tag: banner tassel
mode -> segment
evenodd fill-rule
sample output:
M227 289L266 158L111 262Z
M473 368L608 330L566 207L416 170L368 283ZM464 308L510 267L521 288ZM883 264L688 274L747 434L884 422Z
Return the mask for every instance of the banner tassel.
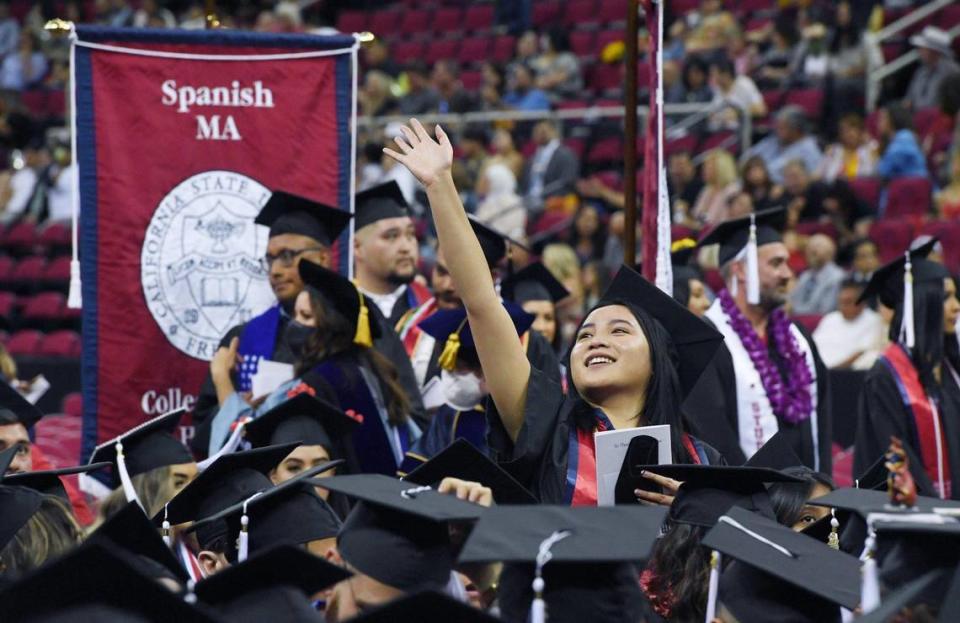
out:
M71 25L69 56L70 122L71 158L72 165L71 180L72 184L71 195L71 234L72 256L70 266L70 279L67 302L68 309L80 309L82 305L81 274L78 235L80 206L79 169L77 146L76 112L77 106L75 64L76 34Z

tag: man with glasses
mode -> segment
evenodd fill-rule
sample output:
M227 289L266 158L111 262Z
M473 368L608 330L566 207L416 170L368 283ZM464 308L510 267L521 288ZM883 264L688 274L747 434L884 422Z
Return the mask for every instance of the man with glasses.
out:
M275 191L263 208L254 223L270 227L266 256L261 261L269 276L270 284L278 303L248 322L230 329L221 341L220 348L235 352L240 370L235 374L234 385L241 392L250 392L250 381L260 361L265 359L285 363L295 363L310 329L291 322L293 306L304 285L299 275L298 265L302 258L332 269L332 246L349 222L351 215L344 210L322 204L307 198L282 191ZM211 420L221 404L209 373L201 389L193 415L196 432L191 444L195 452L206 455L208 448Z

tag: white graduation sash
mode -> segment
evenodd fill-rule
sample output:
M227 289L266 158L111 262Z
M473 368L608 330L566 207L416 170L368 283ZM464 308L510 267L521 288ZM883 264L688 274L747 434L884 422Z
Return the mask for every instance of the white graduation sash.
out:
M747 460L779 430L779 424L763 386L761 377L727 315L722 309L718 297L705 314L724 337L724 342L731 355L735 373L739 444ZM801 332L791 322L790 329L804 354L812 379L810 387L812 409L810 420L815 470L819 470L819 448L817 410L817 375L812 350Z

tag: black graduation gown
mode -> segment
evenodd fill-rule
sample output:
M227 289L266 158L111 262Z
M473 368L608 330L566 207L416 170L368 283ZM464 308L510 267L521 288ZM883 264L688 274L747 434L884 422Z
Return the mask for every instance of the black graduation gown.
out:
M391 323L375 304L368 304L368 309L371 316L371 322L379 322L381 336L374 341L374 348L391 362L397 370L399 382L410 400L410 411L409 415L422 430L426 430L429 426L429 419L426 414L416 377L409 357L399 336L394 329L395 322ZM404 296L400 299L404 301L408 298Z
M682 408L686 422L691 433L717 449L731 465L742 465L747 461L739 443L738 413L734 367L731 354L725 345L721 344L714 357L684 402ZM830 475L832 468L832 414L828 372L809 333L803 327L797 326L810 346L814 358L817 378L817 405L819 456L819 471ZM808 467L814 468L814 452L812 438L812 428L809 420L793 426L778 417L779 430L790 440L796 453ZM782 357L770 346L769 351L783 378L785 372Z
M488 442L491 454L500 465L526 487L544 504L567 504L567 474L571 432L576 426L574 413L575 399L564 396L560 384L535 367L531 367L525 406L525 419L516 443L512 441L503 424L493 401L488 398L486 409L488 420ZM723 464L723 459L720 453L705 443L702 446L709 464Z
M854 460L854 474L864 473L889 447L891 434L902 440L909 459L911 472L920 495L940 497L936 487L924 468L914 418L904 405L895 378L883 362L878 361L867 374L859 405ZM952 499L960 500L960 388L951 374L944 369L939 408L944 436L946 440L952 487Z

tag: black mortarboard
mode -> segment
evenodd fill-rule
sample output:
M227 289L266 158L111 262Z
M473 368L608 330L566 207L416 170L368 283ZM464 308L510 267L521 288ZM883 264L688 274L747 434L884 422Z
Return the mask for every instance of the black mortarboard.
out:
M136 502L131 502L107 519L87 538L87 543L99 543L105 541L139 558L139 560L131 562L147 575L153 576L159 566L161 575L167 575L174 578L182 584L186 584L190 578L185 569L165 543L150 520Z
M330 305L343 316L354 330L354 343L371 348L374 339L381 337L380 324L370 318L369 311L363 293L355 286L353 282L342 275L309 261L303 260L298 265L301 278L307 286L319 292Z
M295 234L307 236L326 246L331 246L345 229L352 215L344 210L329 206L298 195L278 190L273 193L256 218L254 223L270 227L269 237L285 234Z
M325 401L314 397L306 393L301 393L282 403L245 425L244 430L245 438L255 447L296 442L306 445L320 445L328 449L333 448L340 439L351 434L359 423L336 407Z
M52 495L69 502L69 496L59 476L83 473L102 469L111 465L107 462L55 469L3 475L4 471L0 470L0 482L10 486L28 487L46 495ZM2 467L2 459L0 459L0 467Z
M902 301L904 294L904 282L906 259L905 254L900 254L898 258L874 271L869 281L857 301L862 302L876 296L884 306L893 309ZM915 249L909 251L911 262L911 271L914 283L931 281L940 282L945 278L950 276L949 271L941 264L926 259L938 241L934 238Z
M757 246L779 242L783 242L781 232L785 224L786 211L779 207L757 212L753 214L728 220L718 224L700 238L698 245L701 247L713 244L720 244L718 262L721 267L734 259L747 245L749 238L751 216L755 218Z
M540 262L531 264L503 280L501 284L501 294L503 298L521 305L529 301L551 301L555 304L571 294L555 276Z
M480 609L456 600L446 595L433 591L423 591L397 599L349 620L353 623L495 623L501 621Z
M507 255L507 245L510 244L525 250L528 250L526 246L502 233L483 223L475 217L468 215L468 218L490 268L495 267Z
M934 569L928 571L919 577L901 586L884 596L879 607L856 618L857 623L888 623L894 620L895 616L900 614L903 609L922 599L922 595L929 594L932 588L936 586L942 586L949 577L950 572L942 569ZM939 620L945 623L958 620L955 616L951 618L944 618L942 611Z
M28 401L14 388L4 381L0 379L0 425L9 424L19 422L29 429L45 415Z
M887 586L898 587L931 569L938 568L953 570L960 562L960 521L931 514L926 516L924 521L914 513L903 514L903 520L878 520L872 523L876 534L876 557L879 562L880 577ZM928 594L927 599L934 597Z
M940 608L940 621L944 623L951 621L960 621L960 565L954 571Z
M270 488L272 483L266 475L299 444L290 443L225 454L211 464L173 498L153 519L156 524L166 519L173 525L206 518L258 492Z
M855 480L855 484L857 488L864 489L872 489L882 491L887 491L887 480L889 476L889 470L886 465L886 457L882 455Z
M178 595L140 571L123 552L114 546L101 542L84 544L28 574L0 593L0 621L31 621L35 618L72 613L77 609L93 604L136 615L136 620L157 623L176 621L180 623L208 623L219 620L202 609L187 603ZM60 620L78 620L64 617Z
M271 621L277 623L312 621L324 621L311 605L310 597L320 591L350 577L350 572L296 546L282 545L258 553L242 563L231 566L197 583L193 592L201 602L213 606L231 621L237 623L249 621Z
M742 623L785 621L824 621L839 620L839 605L851 610L860 603L860 562L856 557L840 552L764 517L740 508L733 508L718 520L718 524L703 536L702 545L736 560L721 573L717 600Z
M377 221L390 218L409 217L411 211L397 182L392 180L357 193L355 197L355 230L359 231L360 229Z
M782 470L803 465L802 461L798 456L786 435L779 431L775 435L765 442L750 458L745 465L751 467L765 468L777 470Z
M508 473L465 439L458 439L427 462L421 465L404 477L405 481L422 485L435 486L447 476L480 483L490 488L493 492L494 501L498 504L537 504L537 499Z
M626 303L642 309L659 322L670 336L678 352L677 373L684 396L691 390L721 344L723 339L721 334L678 302L645 279L630 267L622 266L594 309L606 305Z
M888 493L884 491L850 488L840 488L820 497L808 501L809 504L823 506L852 511L865 518L871 513L910 513L923 512L930 513L936 508L946 508L955 509L960 508L960 501L939 499L933 497L917 496L914 508L910 509L902 507L891 506Z
M122 444L126 470L131 477L160 467L194 462L194 458L186 447L173 435L186 410L180 409L162 415L147 421L96 447L90 457L89 464L107 461L113 463L113 487L121 485L116 444Z
M311 486L305 480L336 467L343 461L331 461L305 471L293 478L242 500L209 517L194 523L190 530L197 530L198 538L205 533L204 526L225 522L228 535L241 534L243 514L248 516L249 553L280 545L306 545L312 541L336 537L342 524L333 509L317 495ZM235 543L229 537L228 543ZM232 550L228 558L232 559Z
M484 511L483 507L458 499L454 496L440 494L427 486L418 486L381 475L365 474L341 476L308 481L329 490L340 492L359 500L345 521L338 538L338 552L357 571L391 587L407 591L423 588L442 588L447 584L454 562L447 522L475 520Z
M439 310L418 323L418 328L444 345L438 360L440 367L447 370L455 369L456 359L460 348L466 348L475 349L475 344L465 307ZM533 323L535 317L525 311L518 305L505 299L503 304L519 335L525 333Z
M670 508L669 517L673 522L711 528L720 516L733 507L738 507L757 512L771 518L775 516L764 484L772 482L789 482L802 483L803 480L772 469L742 466L670 465L643 466L643 469L683 482Z
M0 550L2 550L34 514L39 509L43 495L33 489L0 485L0 532Z

